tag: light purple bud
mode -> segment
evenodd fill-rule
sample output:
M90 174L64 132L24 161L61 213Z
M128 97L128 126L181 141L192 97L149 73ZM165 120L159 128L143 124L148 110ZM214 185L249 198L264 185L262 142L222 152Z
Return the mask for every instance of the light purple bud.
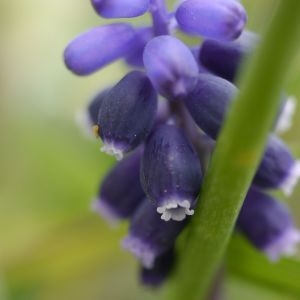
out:
M178 8L176 12L176 18L180 28L185 32L206 37L215 39L228 40L236 39L241 33L247 21L247 17L246 12L242 5L237 0L185 0Z
M131 42L135 36L135 33L133 29L129 24L122 23L112 24L94 28L82 34L69 43L64 52L64 58L67 68L77 75L88 75L94 72L117 59L126 56L131 50Z
M104 144L101 150L109 154L115 155L117 159L121 159L124 153L128 152L140 145L150 132L154 123L157 109L157 95L148 77L142 72L136 71L132 71L117 83L107 94L103 101L98 117L98 132Z
M101 16L105 18L130 18L139 16L144 14L149 8L149 0L91 0L92 4L96 12Z
M157 209L157 212L162 215L161 218L166 221L172 220L181 221L185 219L187 215L193 215L196 199L199 193L202 177L200 162L196 153L180 129L172 125L162 125L157 127L147 140L141 166L141 180L142 186L147 196Z
M146 46L144 52L143 59L146 72L154 86L162 95L170 99L177 98L191 90L194 84L194 78L198 73L198 65L191 52L190 49L179 40L170 36L158 36L150 41Z
M295 160L288 148L279 138L274 135L271 135L268 141L264 155L256 173L253 183L258 186L262 188L281 188L286 195L290 195L292 192L300 177L300 161Z
M278 260L281 255L291 255L295 254L297 244L300 242L300 232L296 229L290 212L286 206L272 197L255 188L251 188L248 193L240 213L237 223L237 227L256 248L263 250L272 261Z
M170 250L174 245L177 238L185 226L187 222L173 222L175 221L166 222L162 221L156 211L156 209L146 198L143 204L138 209L131 220L129 234L122 242L123 247L133 253L141 262L144 267L149 268L153 268L155 265L155 259L164 253Z

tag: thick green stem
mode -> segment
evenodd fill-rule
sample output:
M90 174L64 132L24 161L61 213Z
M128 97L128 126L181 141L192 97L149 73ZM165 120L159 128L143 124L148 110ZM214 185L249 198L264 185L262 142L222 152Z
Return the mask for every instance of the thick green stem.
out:
M221 133L203 186L197 211L190 225L187 243L181 254L178 267L171 282L171 299L201 300L205 298L213 277L218 267L231 235L237 217L245 196L260 160L265 146L268 134L278 111L280 103L280 91L292 58L297 41L300 35L300 0L282 0L279 5L276 14L264 39L251 63L245 68L246 72L241 81L241 90L237 99L234 103Z

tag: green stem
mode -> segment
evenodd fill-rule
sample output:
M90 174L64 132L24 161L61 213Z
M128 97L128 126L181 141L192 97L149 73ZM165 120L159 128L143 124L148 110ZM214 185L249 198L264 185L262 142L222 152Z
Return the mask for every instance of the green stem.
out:
M217 144L202 190L198 207L190 225L187 243L181 254L176 272L171 283L172 300L176 299L201 300L205 298L212 280L218 268L234 227L235 222L247 191L262 156L268 134L278 111L280 103L280 92L300 35L300 0L282 0L279 5L277 12L265 37L258 50L241 81L241 90L237 99L234 103L220 135Z

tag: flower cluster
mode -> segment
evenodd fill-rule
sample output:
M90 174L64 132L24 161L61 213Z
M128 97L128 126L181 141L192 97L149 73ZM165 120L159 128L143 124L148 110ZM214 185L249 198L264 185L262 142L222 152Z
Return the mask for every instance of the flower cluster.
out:
M130 221L129 233L122 245L139 259L141 266L141 280L146 285L157 286L164 282L171 270L175 260L175 241L188 222L196 207L203 177L220 130L230 105L239 91L234 81L244 58L251 55L260 40L256 34L244 30L247 19L246 11L238 0L191 0L179 1L174 11L169 12L163 0L91 0L95 11L104 18L133 18L148 12L152 15L152 25L136 28L129 24L117 22L94 28L80 35L69 44L64 53L65 64L76 75L88 75L121 58L134 69L112 86L102 91L92 99L87 109L88 123L103 143L101 150L116 157L119 161L100 185L98 196L93 205L95 210L108 219L116 221L126 219ZM292 255L300 237L286 206L267 194L262 190L279 189L289 195L300 176L300 164L294 158L285 144L276 136L275 131L288 128L290 123L285 116L292 114L294 103L282 94L282 106L269 138L264 154L246 198L237 222L237 227L256 248L263 250L273 261L283 254ZM178 30L190 35L203 37L201 45L188 46L175 36Z

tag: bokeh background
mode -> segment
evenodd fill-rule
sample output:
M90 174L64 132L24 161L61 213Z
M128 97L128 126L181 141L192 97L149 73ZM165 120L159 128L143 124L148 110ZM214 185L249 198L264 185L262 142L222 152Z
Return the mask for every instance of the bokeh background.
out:
M162 295L139 287L137 276L137 265L134 259L119 247L120 240L126 233L127 223L113 229L99 217L90 211L90 201L94 196L101 178L114 163L113 159L100 153L99 142L88 138L82 133L75 121L75 115L95 92L121 78L127 67L121 63L116 63L87 78L76 77L66 70L62 61L62 50L72 38L89 28L105 22L94 13L88 1L60 0L43 1L37 0L14 1L0 0L0 199L0 300L84 300L112 300L157 299ZM277 266L269 264L261 255L237 238L231 245L227 260L229 272L225 283L224 294L230 300L264 299L283 300L300 299L300 269L297 258L293 261L285 260ZM261 33L268 23L277 0L243 0L249 14L249 28ZM286 86L287 92L300 97L300 54L293 63ZM283 136L295 154L300 156L299 130L300 126L300 106L292 130ZM294 212L297 223L300 227L299 186L292 197L287 200ZM138 18L137 23L145 22L145 18ZM290 274L291 268L296 270Z

